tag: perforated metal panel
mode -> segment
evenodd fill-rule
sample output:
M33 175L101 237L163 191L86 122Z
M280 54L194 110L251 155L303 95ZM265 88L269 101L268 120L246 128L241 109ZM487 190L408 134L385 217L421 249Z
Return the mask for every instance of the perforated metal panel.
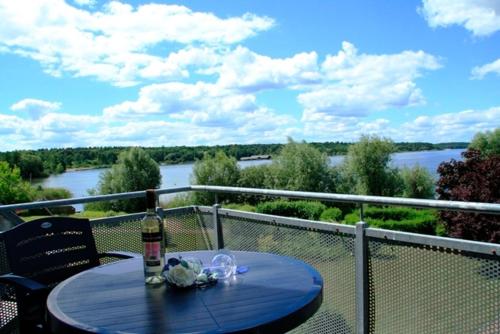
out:
M141 253L142 251L141 231L140 226L140 220L135 219L121 222L104 223L100 222L91 221L92 229L97 249L99 253L102 253L110 251L128 251Z
M165 224L167 252L183 251L202 250L212 249L213 241L213 222L211 214L206 214L198 213L195 208L189 208L166 210L164 220Z
M17 309L14 289L0 284L0 333L19 333L18 329L19 325L17 319ZM9 273L10 269L7 260L4 242L3 243L3 238L0 238L0 275L3 274Z
M305 323L290 333L337 333L346 334L355 332L355 287L354 258L353 254L354 242L353 236L302 228L266 223L258 220L237 217L230 215L224 215L220 217L223 228L225 247L234 250L257 251L267 252L296 257L314 266L321 274L324 280L323 304L314 316Z
M497 257L480 256L445 248L429 247L375 239L369 239L370 299L370 321L372 333L478 333L485 334L500 333L500 263Z

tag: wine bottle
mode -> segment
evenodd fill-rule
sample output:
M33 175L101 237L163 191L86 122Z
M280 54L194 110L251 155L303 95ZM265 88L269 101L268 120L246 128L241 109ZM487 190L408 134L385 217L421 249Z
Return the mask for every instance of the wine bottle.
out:
M146 194L147 210L145 215L141 222L141 231L144 250L143 252L145 284L159 284L164 282L164 278L161 273L164 266L164 261L165 250L163 224L161 218L156 213L156 195L154 190L147 190Z

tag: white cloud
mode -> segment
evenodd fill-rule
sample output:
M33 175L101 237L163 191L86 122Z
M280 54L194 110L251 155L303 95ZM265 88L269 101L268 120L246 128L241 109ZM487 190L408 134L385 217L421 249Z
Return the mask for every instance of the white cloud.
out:
M225 56L223 60L223 64L215 71L220 75L218 83L221 87L236 88L244 91L251 92L267 89L275 89L284 88L297 85L305 85L318 82L320 79L320 75L318 71L317 56L315 52L297 54L292 57L282 59L269 57L257 54L244 47L237 47L234 51Z
M47 73L58 77L66 73L76 76L89 76L121 86L129 86L137 84L143 79L177 79L188 75L186 68L190 65L203 65L207 63L206 55L215 52L210 50L242 41L272 27L274 23L272 19L247 13L238 17L220 18L210 13L195 12L184 6L157 4L147 4L136 7L116 1L110 2L99 11L90 11L72 6L61 0L42 0L36 1L21 0L6 2L0 6L0 48L3 52L7 51L39 61ZM166 46L180 48L178 55L162 56L152 52L153 47ZM197 49L190 44L207 45ZM213 61L213 55L209 56L209 63ZM182 51L182 45L187 46L187 50Z
M399 125L387 119L381 118L370 120L357 117L342 117L326 115L321 120L309 121L304 122L304 134L309 140L328 141L334 140L343 141L357 141L362 134L374 134L397 141L447 142L471 140L476 133L494 129L500 127L500 107L493 107L485 110L467 110L458 112L433 115L423 115Z
M52 102L36 99L32 99L24 99L12 105L11 108L12 111L21 112L25 112L33 119L38 119L44 115L48 113L58 111L61 106L61 102Z
M474 67L472 71L472 78L475 79L481 79L485 76L490 73L495 73L500 76L500 58L495 61L491 63L486 64L482 66Z
M423 104L425 100L421 90L417 87L415 80L422 75L423 70L436 70L441 66L437 58L422 51L404 51L398 54L378 55L359 54L356 48L351 43L343 42L342 49L334 56L328 55L323 63L321 68L324 79L321 85L312 86L310 91L298 95L298 101L304 108L304 120L315 119L322 115L327 114L342 116L364 116L374 111L392 108L398 108Z
M406 140L411 141L420 140L427 137L427 141L439 142L460 141L470 139L479 131L493 130L500 126L500 107L493 107L485 110L469 110L453 113L448 113L432 116L419 116L414 121L405 123L401 127L401 133L404 133Z
M423 7L419 8L419 13L420 11L431 27L446 27L452 25L461 25L477 36L486 36L500 30L500 2L497 0L423 0Z

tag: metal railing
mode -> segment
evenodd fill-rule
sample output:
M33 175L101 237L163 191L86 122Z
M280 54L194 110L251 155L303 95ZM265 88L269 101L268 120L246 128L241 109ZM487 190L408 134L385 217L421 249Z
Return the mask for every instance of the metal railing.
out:
M323 275L325 283L325 295L323 305L316 315L293 332L386 333L495 333L500 332L500 305L497 300L500 293L500 245L371 228L363 221L363 210L360 210L360 221L354 226L223 209L217 204L211 207L195 206L157 211L166 220L167 250L171 252L198 249L219 249L225 247L236 250L266 251L295 256L314 265ZM256 195L350 203L358 204L361 209L364 204L391 205L500 215L500 204L443 201L275 190L193 185L193 186L157 190L158 195L191 191ZM132 251L141 251L138 220L142 217L142 212L123 216L95 219L91 222L99 251L118 249ZM0 214L16 210L59 206L111 200L145 197L145 191L0 206ZM0 274L9 269L2 257L2 235L0 232ZM1 303L0 315L12 315L14 311ZM0 333L3 324L0 320Z

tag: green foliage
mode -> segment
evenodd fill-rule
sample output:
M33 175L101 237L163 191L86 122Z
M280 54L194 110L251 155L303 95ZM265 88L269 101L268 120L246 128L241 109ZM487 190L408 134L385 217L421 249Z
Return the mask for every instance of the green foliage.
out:
M196 161L193 168L193 174L191 180L193 184L202 185L233 186L237 186L240 173L239 167L235 158L229 157L222 151L217 151L213 157L206 153L202 160ZM214 203L215 199L215 194L204 192L197 192L194 194L195 198L195 202L198 204L210 205ZM218 198L220 202L230 201L235 196L220 194Z
M304 219L315 220L319 220L322 213L326 208L326 206L320 202L304 201L295 201L278 200L274 201L266 202L261 203L256 206L256 212L261 213L283 216L290 217L295 217Z
M438 219L435 211L433 210L418 209L399 207L379 208L381 207L367 207L364 212L364 220L372 227L384 229L395 230L432 235L436 233L436 227ZM357 210L352 213L345 216L344 223L353 225L360 221L359 210Z
M383 196L393 196L401 192L402 184L399 174L397 170L389 166L391 155L396 150L395 146L391 140L380 138L376 136L362 136L358 142L349 147L348 153L344 162L338 169L342 179L341 192Z
M327 155L321 152L305 142L299 143L290 140L283 148L279 155L273 161L269 168L269 176L265 179L269 188L302 191L325 192L335 192L334 185L331 177L329 164Z
M333 207L325 209L320 216L320 220L322 221L331 222L339 222L342 218L343 215L341 209L334 207Z
M493 131L487 131L483 133L481 132L477 133L474 137L469 146L469 148L477 150L481 152L482 157L488 157L494 155L500 155L500 128L497 128Z
M41 158L37 155L29 153L22 153L19 160L18 165L21 172L21 176L25 179L39 178L46 176L44 169L43 163Z
M161 205L162 207L167 209L172 208L176 208L190 206L195 204L195 200L193 194L191 193L186 193L184 194L179 194L168 200L164 202L162 200Z
M111 169L102 173L96 189L90 190L90 194L107 194L136 191L158 188L161 183L161 176L158 164L141 148L132 148L119 154L117 165L113 165ZM136 212L145 210L145 203L144 199L130 199L128 200L122 200L92 203L84 208L91 210L95 210L106 211L110 210L115 211Z
M403 168L401 171L401 175L403 182L403 196L410 198L420 198L427 199L434 198L434 193L435 181L433 177L430 173L426 168L422 167L417 164L411 168Z
M43 163L43 174L45 175L63 172L68 168L108 167L116 163L120 153L131 148L123 147L89 147L85 148L62 148L0 152L0 161L7 161L11 167L19 165L21 156L27 154L39 157ZM188 147L184 146L170 147L152 147L142 148L158 163L164 163L173 164L191 162L203 158L204 152L212 156L218 151L223 151L227 155L239 159L243 157L254 155L267 155L276 156L284 145L280 144L249 144L245 145L202 146ZM466 148L469 143L443 143L439 144L423 143L404 143L395 143L397 151L414 151L453 148ZM333 155L346 154L350 143L338 142L325 142L321 143L311 143L310 145L324 154ZM25 176L30 178L29 173Z
M23 181L21 177L20 169L16 167L11 168L7 162L0 161L0 204L10 204L28 202L32 201L34 197L35 192L28 182Z
M243 211L252 212L256 212L256 210L255 206L245 203L244 204L234 203L223 204L223 208L233 210Z
M36 200L53 200L70 198L72 197L72 193L67 189L63 188L42 188L40 185L36 190Z
M257 165L255 166L251 166L241 169L240 174L238 181L238 187L253 188L263 189L268 188L270 173L270 165ZM238 201L248 203L255 205L261 201L265 200L265 196L253 195L247 195L243 194L239 196Z

